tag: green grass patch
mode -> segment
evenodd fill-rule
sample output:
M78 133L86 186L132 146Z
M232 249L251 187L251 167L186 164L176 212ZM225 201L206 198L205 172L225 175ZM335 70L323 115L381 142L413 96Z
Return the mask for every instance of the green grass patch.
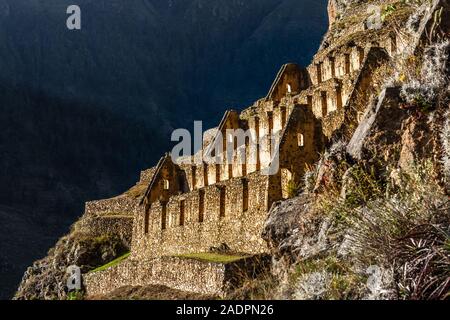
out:
M225 264L235 262L248 257L250 256L236 255L229 255L213 253L193 253L191 254L187 254L179 255L176 257L182 258L193 259L201 261L217 263L221 263Z
M67 300L72 300L70 301L80 300L84 300L84 292L79 290L77 290L67 293L66 301Z
M96 272L103 271L107 269L120 263L126 259L130 256L130 252L129 252L125 254L106 264L95 269L90 271L91 272Z

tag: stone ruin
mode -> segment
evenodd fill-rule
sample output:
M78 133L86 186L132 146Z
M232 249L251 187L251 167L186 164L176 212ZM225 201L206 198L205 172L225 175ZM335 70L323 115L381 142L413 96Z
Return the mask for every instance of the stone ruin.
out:
M175 263L184 275L197 272L202 275L195 286L191 282L190 289L209 294L217 294L223 286L222 269L210 265L199 267L197 262L189 264L172 258L183 254L207 252L224 244L233 252L248 255L268 254L268 248L261 235L269 210L274 202L289 198L292 187L299 185L306 167L316 163L321 152L334 140L337 133L351 136L364 114L365 108L382 89L380 85L392 71L391 63L409 48L412 40L408 33L399 33L384 29L369 30L363 20L356 19L337 40L322 46L307 68L291 63L282 66L266 96L241 112L227 109L218 127L209 132L200 154L206 153L219 139L228 140L227 130L238 129L252 133L248 138L257 141L270 140L269 147L257 144L252 148L247 140L233 143L232 158L217 164L204 161L191 161L176 163L169 154L163 156L156 167L143 172L134 192L111 199L86 203L86 216L96 219L122 219L131 239L131 255L128 262L115 269L85 275L85 285L89 294L104 293L106 282L110 289L129 283L137 285L160 283L186 290L186 281L169 263ZM279 162L277 173L269 175L264 171L271 166L275 155ZM224 142L217 156L223 157L230 145ZM243 154L247 160L252 157L256 161L243 163L237 159ZM330 31L340 23L334 16ZM212 279L218 279L219 283L211 284ZM145 276L140 275L140 270L145 270ZM210 278L208 270L213 270Z

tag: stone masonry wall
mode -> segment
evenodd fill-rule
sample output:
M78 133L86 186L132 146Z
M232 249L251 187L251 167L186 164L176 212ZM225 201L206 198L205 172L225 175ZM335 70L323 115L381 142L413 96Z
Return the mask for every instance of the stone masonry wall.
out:
M104 295L114 290L124 286L164 285L172 288L190 292L196 292L211 295L224 295L225 273L225 265L221 264L202 262L190 259L184 259L173 257L164 257L145 261L128 260L118 265L101 272L90 273L83 275L83 282L87 296Z
M156 170L156 167L154 167L149 169L142 171L141 170L140 179L139 183L150 183Z
M243 281L249 278L253 278L268 268L270 264L270 260L268 256L257 256L253 257L247 257L235 262L226 264L176 257L163 257L150 260L140 261L129 259L104 271L91 273L83 275L83 282L87 296L104 295L114 290L124 286L133 286L164 285L179 290L223 297L228 291L241 285Z
M132 198L125 195L122 195L114 198L95 201L87 202L85 205L85 214L88 215L102 216L103 215L126 215L133 216L137 207L139 203L139 199Z
M77 222L76 227L77 230L90 235L94 237L102 236L108 234L113 234L119 236L123 240L125 244L129 247L131 246L133 223L133 216L105 216L99 217L91 216L87 216Z

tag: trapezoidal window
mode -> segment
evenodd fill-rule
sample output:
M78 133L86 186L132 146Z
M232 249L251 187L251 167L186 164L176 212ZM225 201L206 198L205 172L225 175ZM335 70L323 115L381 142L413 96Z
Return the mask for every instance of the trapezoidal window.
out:
M316 72L317 82L320 84L322 81L322 64L320 63L318 64L316 64Z
M350 54L346 54L344 55L345 57L345 63L344 70L345 74L350 74L351 69L350 67L351 63L350 60Z
M362 48L358 47L359 66L358 69L361 66L364 60L365 55L365 51L364 48Z
M180 203L180 219L179 224L180 226L184 226L185 224L185 200L181 200Z
M250 137L247 136L245 139L245 145L244 154L242 160L242 175L245 176L247 175L247 162L249 150L250 142Z
M256 170L259 171L260 171L261 167L260 148L259 140L260 138L259 118L256 117L255 120L255 128L256 138L255 136L256 142Z
M304 147L304 143L305 143L304 139L304 135L302 133L298 133L297 135L298 145L300 147Z
M322 115L324 117L326 116L328 112L327 99L327 92L323 91L322 93L321 91L321 99Z
M334 78L336 77L335 66L335 59L334 57L330 57L329 59L330 65L331 77Z
M342 109L343 104L342 95L342 91L341 87L337 87L336 90L336 106L338 110Z
M226 188L224 187L220 189L220 201L219 199L220 206L220 210L219 214L220 218L226 217L225 216L225 211L226 193Z
M270 156L272 156L272 139L274 123L273 122L273 114L272 112L268 112L268 130L269 148Z
M204 185L205 187L209 185L208 178L208 164L206 163L204 163L203 168L203 177Z
M292 93L292 89L291 84L287 84L287 93L290 94Z
M169 190L170 188L170 184L169 180L165 179L163 179L163 190Z
M198 220L200 223L204 222L204 218L205 200L205 191L201 190L199 192L199 213Z
M244 212L248 211L249 207L249 193L248 182L249 181L245 180L243 182L243 210Z
M167 203L164 202L160 205L162 205L161 218L161 228L162 230L166 230L167 226Z
M195 189L197 184L197 170L196 166L193 166L192 169L192 189Z
M216 164L215 167L216 183L221 181L221 166L220 164Z
M149 223L150 213L150 209L148 209L145 211L144 222L144 233L147 234L149 233Z

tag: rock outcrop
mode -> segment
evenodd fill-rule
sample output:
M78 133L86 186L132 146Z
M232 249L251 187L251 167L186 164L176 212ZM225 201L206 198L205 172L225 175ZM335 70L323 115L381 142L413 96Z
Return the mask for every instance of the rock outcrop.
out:
M69 276L67 272L69 266L79 266L82 272L87 272L97 267L105 264L129 250L124 242L118 237L111 235L106 235L98 237L94 237L87 234L78 233L74 232L60 239L56 245L48 253L47 257L41 260L35 262L32 266L28 268L23 277L22 282L14 298L18 300L32 300L36 299L45 300L65 300L67 296L67 280Z
M448 189L448 141L449 109L448 29L444 23L440 24L441 30L429 33L439 23L440 15L448 17L448 1L432 1L417 8L417 15L426 12L419 24L426 27L415 33L415 38L407 52L415 52L418 56L412 57L407 54L394 60L394 74L383 79L382 90L363 107L364 113L359 116L351 136L336 134L334 143L305 177L304 193L292 199L274 204L270 212L263 236L272 250L274 269L281 283L278 297L286 299L448 299L450 256L444 247L448 239L450 220ZM330 0L329 4L330 30L324 41L326 48L335 36L339 17L345 17L344 2ZM346 8L353 14L359 8L353 4ZM427 38L423 38L423 31L430 27ZM353 128L349 122L346 129ZM409 20L418 18L414 14ZM448 270L441 269L444 264Z

